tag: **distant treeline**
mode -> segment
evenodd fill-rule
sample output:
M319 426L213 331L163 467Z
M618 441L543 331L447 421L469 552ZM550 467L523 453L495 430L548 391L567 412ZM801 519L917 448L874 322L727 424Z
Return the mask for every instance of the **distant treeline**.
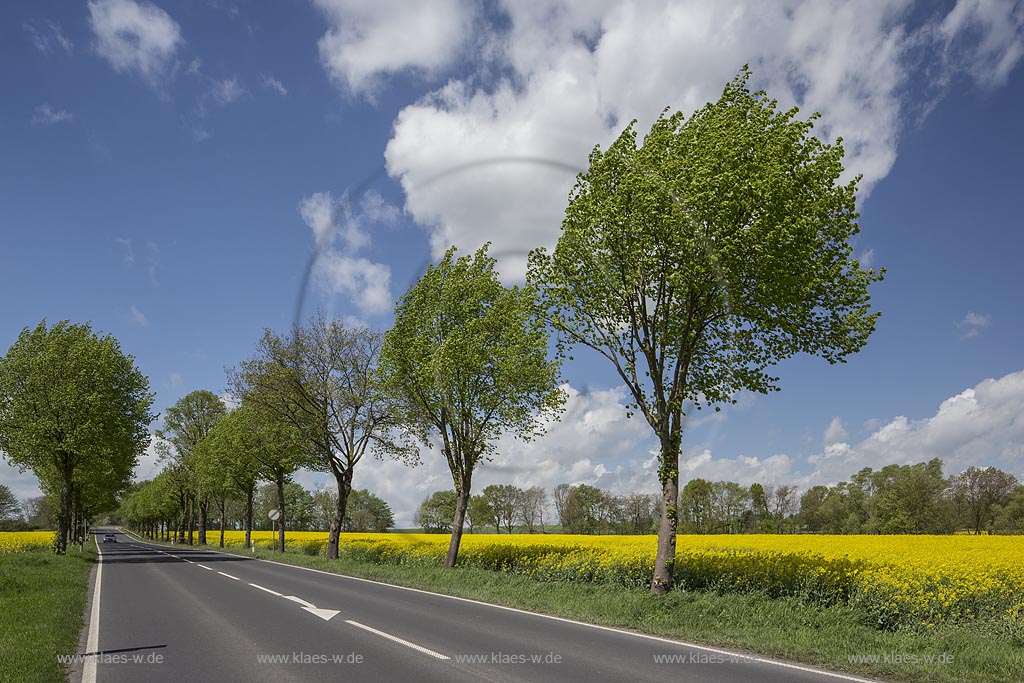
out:
M681 492L677 507L679 532L698 534L775 533L880 534L945 534L966 530L977 533L1024 533L1024 487L1010 474L992 467L972 467L953 477L944 477L942 460L936 459L912 465L888 465L876 471L865 467L848 480L832 486L815 486L804 491L792 484L754 484L747 486L728 481L689 480ZM658 516L659 495L648 493L616 495L593 486L559 484L550 496L539 486L524 490L511 485L491 485L470 500L467 522L471 531L549 532L554 521L566 534L654 534ZM427 532L446 533L455 503L454 491L437 491L422 502L414 521Z

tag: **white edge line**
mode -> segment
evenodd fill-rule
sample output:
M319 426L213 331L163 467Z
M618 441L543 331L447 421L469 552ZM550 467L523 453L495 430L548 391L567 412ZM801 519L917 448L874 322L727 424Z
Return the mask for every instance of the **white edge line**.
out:
M249 583L248 585L279 597L283 597L282 594L254 583Z
M449 660L450 657L390 634L365 625L352 620L345 620L348 624L373 633L387 639L441 660Z
M99 625L102 569L103 564L102 554L94 533L94 541L98 553L96 575L86 648L86 654L98 652ZM98 655L93 654L86 658L83 666L82 683L95 683Z
M797 670L830 678L858 683L879 683L884 679L869 679L753 655L747 652L726 650L684 641L607 626L495 604L457 596L447 595L426 590L341 574L260 558L250 558L259 561L350 580L370 583L394 589L416 592L452 600L480 605L496 609L514 612L595 629L723 655L747 661ZM237 557L238 555L221 551L210 550L209 552L216 552Z
M238 581L240 579L239 578L223 572L218 571L217 573L230 579Z

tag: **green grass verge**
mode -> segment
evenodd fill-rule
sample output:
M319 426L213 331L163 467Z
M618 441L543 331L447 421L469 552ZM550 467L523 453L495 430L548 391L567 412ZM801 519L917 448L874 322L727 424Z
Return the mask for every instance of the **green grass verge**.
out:
M96 549L87 544L83 552L71 547L65 556L54 555L51 550L36 550L20 553L0 554L0 681L15 683L54 683L66 680L66 666L59 661L58 656L73 654L77 649L86 605L90 572L96 557Z
M846 607L815 607L791 598L771 598L759 593L718 595L714 593L674 591L659 599L644 591L605 585L540 582L525 577L472 568L447 571L439 568L381 565L345 559L336 560L290 552L282 554L257 549L255 557L359 577L599 624L758 654L881 679L919 683L1020 683L1024 678L1024 648L1001 636L955 627L936 629L927 633L881 631L866 622L862 615ZM875 663L851 663L851 657L882 657ZM226 549L236 555L253 556L249 551ZM932 663L921 661L931 655Z

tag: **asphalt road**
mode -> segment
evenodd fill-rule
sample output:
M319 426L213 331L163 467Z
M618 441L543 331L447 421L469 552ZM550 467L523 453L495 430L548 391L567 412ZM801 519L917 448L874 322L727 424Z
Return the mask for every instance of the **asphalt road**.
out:
M94 576L83 646L86 657L72 671L72 680L111 682L204 681L286 682L325 681L676 681L719 683L831 683L864 679L615 630L424 592L211 551L151 545L117 532L118 543L96 543L102 555Z

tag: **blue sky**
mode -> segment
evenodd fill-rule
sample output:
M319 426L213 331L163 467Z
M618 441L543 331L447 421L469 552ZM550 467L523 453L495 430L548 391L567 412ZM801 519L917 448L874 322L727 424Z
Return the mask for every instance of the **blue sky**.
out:
M547 166L507 163L447 174L461 163L512 156L540 157L581 169L593 144L606 144L635 116L642 132L666 105L689 112L715 96L743 63L752 64L756 84L784 103L823 113L819 135L847 140L849 174L863 173L856 254L889 271L872 296L883 317L866 349L843 366L797 357L780 365L783 392L767 397L745 396L718 416L698 416L684 440L687 476L769 481L835 482L862 467L943 457L949 472L991 463L1024 477L1024 371L1019 340L1024 338L1020 157L1024 147L1024 7L1010 2L877 3L499 2L372 3L336 0L259 3L98 1L5 3L0 12L0 290L0 351L39 319L85 321L117 337L150 378L160 411L194 388L224 391L224 370L251 354L263 328L289 325L303 274L318 233L325 241L306 299L307 306L386 329L394 299L450 244L469 250L491 240L506 281L517 281L528 249L554 243L573 174ZM541 443L526 446L508 440L476 481L551 486L564 481L593 483L616 491L653 490L652 439L646 424L625 419L623 387L603 363L583 351L564 373L572 388L566 414ZM438 453L427 452L418 471L392 462L363 462L354 482L386 497L406 523L419 500L450 483ZM35 479L0 463L0 479L24 497L37 492ZM326 475L305 472L303 484L329 483ZM150 477L157 466L147 454L138 474Z

